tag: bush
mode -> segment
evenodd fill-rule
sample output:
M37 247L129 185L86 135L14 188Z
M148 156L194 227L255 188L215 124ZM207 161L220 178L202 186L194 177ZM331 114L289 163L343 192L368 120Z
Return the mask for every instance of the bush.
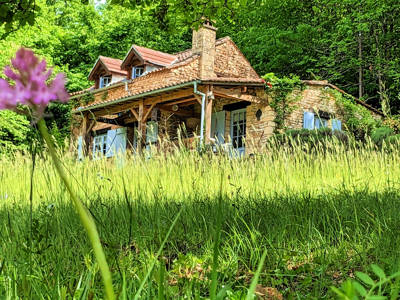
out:
M385 139L385 143L388 145L392 145L399 146L400 144L400 134L398 134L390 136Z
M382 146L383 141L385 140L394 134L394 130L388 127L384 126L383 127L379 127L373 130L371 134L371 140L378 146Z
M400 134L400 116L398 115L394 116L391 116L387 118L383 121L383 125L387 127L389 127L393 130L395 134Z
M282 134L278 134L272 137L269 144L282 145L287 145L291 147L297 147L299 146L305 149L314 149L319 146L326 150L328 143L334 141L338 142L343 145L348 145L350 140L348 135L345 132L337 130L333 131L329 128L323 128L318 130L300 129L291 129Z

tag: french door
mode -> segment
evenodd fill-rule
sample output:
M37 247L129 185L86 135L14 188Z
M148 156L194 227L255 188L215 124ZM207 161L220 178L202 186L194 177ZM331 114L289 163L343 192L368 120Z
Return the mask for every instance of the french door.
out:
M232 145L235 151L237 151L240 156L244 155L245 151L245 144L244 140L246 137L246 108L243 109L235 110L231 112L231 135Z

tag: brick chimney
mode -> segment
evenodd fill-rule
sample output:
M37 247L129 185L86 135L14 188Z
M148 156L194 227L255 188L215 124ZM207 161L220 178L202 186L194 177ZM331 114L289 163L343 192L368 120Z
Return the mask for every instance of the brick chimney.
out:
M217 28L214 27L210 21L206 20L201 27L196 30L193 30L192 43L192 52L195 54L200 54L200 67L199 65L200 73L200 79L215 77L214 66L216 51L215 49L216 35Z

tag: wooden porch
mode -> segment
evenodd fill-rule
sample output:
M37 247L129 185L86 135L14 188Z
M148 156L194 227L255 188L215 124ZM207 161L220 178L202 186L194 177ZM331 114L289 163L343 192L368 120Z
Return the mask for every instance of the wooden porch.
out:
M116 102L113 101L106 105L97 106L77 112L82 118L79 130L79 134L83 140L83 152L85 156L91 152L91 148L93 133L99 124L108 125L115 127L125 127L131 131L135 131L136 142L134 144L132 137L127 136L135 150L140 151L147 145L149 141L146 137L147 127L149 122L160 122L160 116L174 116L178 123L185 124L187 131L183 143L188 144L194 141L194 136L198 136L202 138L201 142L208 144L214 141L211 131L212 125L212 115L214 110L214 103L222 98L234 102L260 103L266 100L257 96L253 88L251 91L245 86L227 86L219 85L206 84L198 86L197 94L193 85L174 89L169 91L156 94L152 94L142 98L128 99L124 101ZM203 125L203 133L201 129L202 119L201 121L202 109L204 114ZM187 126L189 122L194 124ZM175 126L176 131L179 126Z

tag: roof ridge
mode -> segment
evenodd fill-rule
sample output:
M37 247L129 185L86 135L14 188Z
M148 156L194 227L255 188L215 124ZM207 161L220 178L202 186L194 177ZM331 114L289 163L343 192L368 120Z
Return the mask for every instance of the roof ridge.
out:
M226 37L221 37L223 38L216 39L216 46L218 42L218 46L219 45L229 40L233 40L229 37L231 36L224 36ZM192 50L192 48L187 48L189 49L182 50L174 53L174 55L178 55Z
M122 60L118 58L110 57L102 55L99 55L99 58L104 58L116 60L122 61Z
M176 56L173 54L171 54L167 52L159 51L161 50L156 50L152 48L141 46L136 44L132 44L133 47L138 47L147 49L152 51L157 52L168 55L172 56Z

